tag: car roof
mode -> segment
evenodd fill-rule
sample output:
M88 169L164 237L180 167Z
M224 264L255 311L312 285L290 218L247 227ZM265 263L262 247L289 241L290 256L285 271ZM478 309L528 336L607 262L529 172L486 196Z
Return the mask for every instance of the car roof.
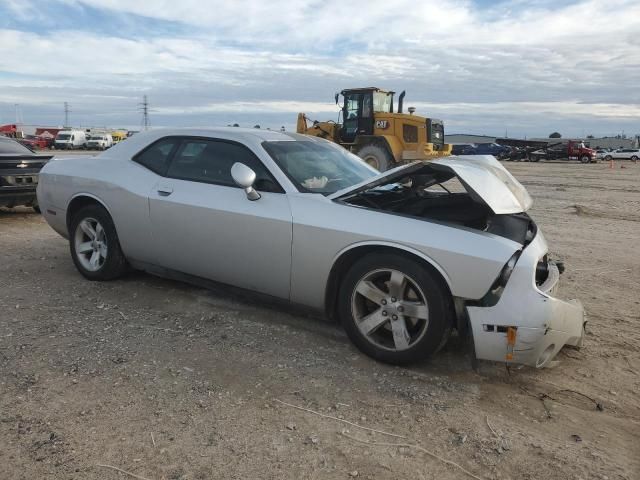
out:
M252 138L256 138L262 141L290 141L293 137L290 133L275 131L264 129L235 127L182 127L178 128L159 128L150 130L146 132L141 132L136 135L147 135L160 137L165 136L185 135L186 136L214 136L217 134L224 134L226 138L234 137L238 140Z
M327 140L311 136L288 132L273 131L264 129L232 127L181 127L179 128L156 128L140 132L128 138L124 142L120 142L112 148L100 154L101 157L115 157L123 154L133 156L152 143L165 137L211 137L234 141L247 145L256 145L264 142L285 141L291 142L296 141L327 142Z

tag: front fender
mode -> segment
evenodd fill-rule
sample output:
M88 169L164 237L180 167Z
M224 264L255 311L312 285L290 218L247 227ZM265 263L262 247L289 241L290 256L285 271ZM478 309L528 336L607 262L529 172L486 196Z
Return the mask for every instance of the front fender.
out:
M505 238L486 233L358 207L345 204L315 195L300 194L290 196L293 220L292 264L291 277L291 298L293 302L323 309L325 304L325 289L336 259L355 248L367 245L389 246L414 255L432 265L446 281L453 296L468 299L480 299L486 294L508 260L522 245Z
M343 248L334 258L331 265L336 265L344 255L358 248L365 247L384 247L406 252L422 259L436 269L441 275L447 284L447 286L451 292L451 280L442 266L432 258L428 256L416 249L407 245L395 242L374 240L367 241L356 242Z

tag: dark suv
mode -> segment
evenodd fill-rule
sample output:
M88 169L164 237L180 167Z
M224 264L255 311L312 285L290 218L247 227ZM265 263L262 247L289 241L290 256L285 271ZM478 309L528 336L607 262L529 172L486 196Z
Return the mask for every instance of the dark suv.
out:
M37 211L39 211L37 203L36 190L39 171L52 157L51 155L38 155L11 138L0 136L0 207L12 207L22 205L33 207Z

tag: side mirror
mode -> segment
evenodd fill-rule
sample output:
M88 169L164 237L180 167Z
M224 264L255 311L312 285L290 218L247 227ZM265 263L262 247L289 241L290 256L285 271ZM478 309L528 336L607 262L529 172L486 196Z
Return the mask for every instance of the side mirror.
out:
M256 177L255 172L248 166L242 163L237 162L233 164L231 171L231 175L235 183L240 187L244 189L248 199L252 201L258 200L261 196L253 187Z
M339 98L339 93L335 93L335 102L337 106Z

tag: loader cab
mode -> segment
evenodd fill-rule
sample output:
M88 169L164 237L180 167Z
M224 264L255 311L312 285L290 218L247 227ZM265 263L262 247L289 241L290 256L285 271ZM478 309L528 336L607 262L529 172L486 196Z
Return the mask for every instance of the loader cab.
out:
M342 115L343 117L342 127L340 130L340 141L343 143L354 143L357 136L362 135L373 135L374 131L375 117L375 113L393 113L393 98L394 92L379 90L381 89L373 88L354 89L344 90L340 93L343 97ZM336 94L336 102L338 97Z

